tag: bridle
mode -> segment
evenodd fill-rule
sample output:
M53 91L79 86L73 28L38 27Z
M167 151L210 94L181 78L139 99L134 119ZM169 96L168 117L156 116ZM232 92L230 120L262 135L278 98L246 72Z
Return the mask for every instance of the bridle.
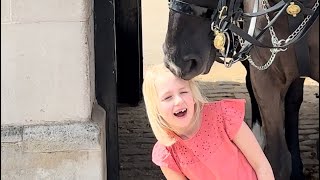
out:
M273 6L270 6L267 0L254 0L253 13L245 13L242 8L243 0L219 0L219 1L214 9L199 6L185 2L182 0L169 0L169 8L176 12L188 15L209 19L211 22L211 29L214 33L213 45L217 49L218 53L224 60L226 67L231 67L232 64L238 61L248 60L253 66L260 70L265 70L271 65L277 52L284 51L286 50L288 46L297 42L306 34L319 16L319 4L318 0L315 3L312 8L305 7L304 4L296 0L281 0ZM303 11L306 16L296 30L286 39L278 39L276 36L272 26L281 14L286 11L290 15L295 16ZM264 48L269 48L272 54L268 62L262 66L257 66L252 60L249 53L253 46L256 46ZM258 33L254 34L257 17L262 15L266 16L268 24ZM262 36L268 29L270 32L272 45L268 45L259 41ZM247 32L243 30L243 20L249 18L250 18L250 24ZM275 14L271 20L268 14L269 12ZM262 4L262 10L259 10L260 1ZM230 59L228 63L226 59Z

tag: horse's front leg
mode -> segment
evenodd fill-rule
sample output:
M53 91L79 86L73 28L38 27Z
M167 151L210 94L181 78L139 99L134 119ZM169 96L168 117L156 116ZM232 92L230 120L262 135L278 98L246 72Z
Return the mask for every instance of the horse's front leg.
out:
M250 97L251 103L252 116L251 119L252 121L250 125L252 129L253 126L254 128L254 126L257 122L259 126L263 126L262 125L259 108L255 97L254 94L252 87L252 85L250 77L250 73L249 62L247 61L241 61L246 70L246 77L245 79L246 83L246 87L248 91Z
M261 147L264 148L265 144L265 137L264 132L262 128L262 123L259 108L255 97L254 94L250 77L250 65L248 61L241 61L242 65L245 67L246 71L246 78L245 76L246 87L248 91L250 97L251 107L251 124L249 124L249 125L258 141Z
M299 133L298 129L299 125L299 110L301 105L303 101L303 92L304 78L299 78L292 82L292 83L289 88L285 98L285 132L287 145L289 150L291 154L292 165L291 180L304 180L305 178L303 172L303 165L300 154L299 141Z
M285 113L284 110L284 93L285 85L276 82L274 74L263 71L259 71L250 67L252 84L254 93L258 104L260 109L263 127L265 131L266 141L266 145L264 151L273 169L276 180L287 180L290 178L291 166L291 157L287 147L285 139L284 120Z

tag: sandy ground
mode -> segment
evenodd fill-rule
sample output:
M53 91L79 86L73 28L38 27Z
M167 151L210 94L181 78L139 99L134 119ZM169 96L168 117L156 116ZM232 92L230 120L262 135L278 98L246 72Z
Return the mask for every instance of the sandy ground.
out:
M145 111L143 102L137 107L130 107L123 105L119 105L118 109L119 117L119 126L120 170L120 176L121 180L134 179L165 179L158 167L151 162L151 152L155 139L149 126ZM315 98L314 93L319 93L319 86L317 82L307 79L305 83L304 100L300 112L300 146L306 174L310 176L308 179L319 179L319 163L315 156L315 142L319 135L319 99ZM144 69L150 65L160 63L163 61L162 46L164 40L167 27L168 15L168 4L167 0L161 0L157 1L151 0L142 0L142 15L143 37L143 45ZM240 63L235 64L230 68L226 68L221 64L215 63L209 74L198 77L207 97L211 100L215 100L225 98L245 98L248 102L249 98L245 85L244 80L246 72ZM246 121L250 115L250 103L246 104Z

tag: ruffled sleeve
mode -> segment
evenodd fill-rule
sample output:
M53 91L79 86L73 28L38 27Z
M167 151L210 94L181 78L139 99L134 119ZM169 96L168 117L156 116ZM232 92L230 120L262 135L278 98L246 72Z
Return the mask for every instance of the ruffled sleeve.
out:
M152 162L161 167L166 167L171 169L177 172L182 174L182 173L179 168L171 154L169 148L171 147L167 147L163 145L158 142L154 145L154 147L152 153Z
M221 101L221 106L224 120L224 124L226 132L230 140L233 140L238 131L239 130L244 119L245 111L245 100L243 99L227 99Z

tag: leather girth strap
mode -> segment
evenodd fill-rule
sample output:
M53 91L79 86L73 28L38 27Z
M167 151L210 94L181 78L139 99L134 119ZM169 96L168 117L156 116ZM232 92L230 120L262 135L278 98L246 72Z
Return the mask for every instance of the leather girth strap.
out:
M298 66L299 72L300 77L310 77L311 71L311 65L310 61L311 61L309 53L309 48L307 40L308 36L305 36L300 39L299 43L295 43L293 44L296 57ZM290 33L291 33L297 29L297 28L302 22L307 14L304 13L306 8L303 3L304 3L304 0L300 0L300 2L296 1L293 1L301 7L302 11L301 13L297 14L296 18L288 14L289 28Z

